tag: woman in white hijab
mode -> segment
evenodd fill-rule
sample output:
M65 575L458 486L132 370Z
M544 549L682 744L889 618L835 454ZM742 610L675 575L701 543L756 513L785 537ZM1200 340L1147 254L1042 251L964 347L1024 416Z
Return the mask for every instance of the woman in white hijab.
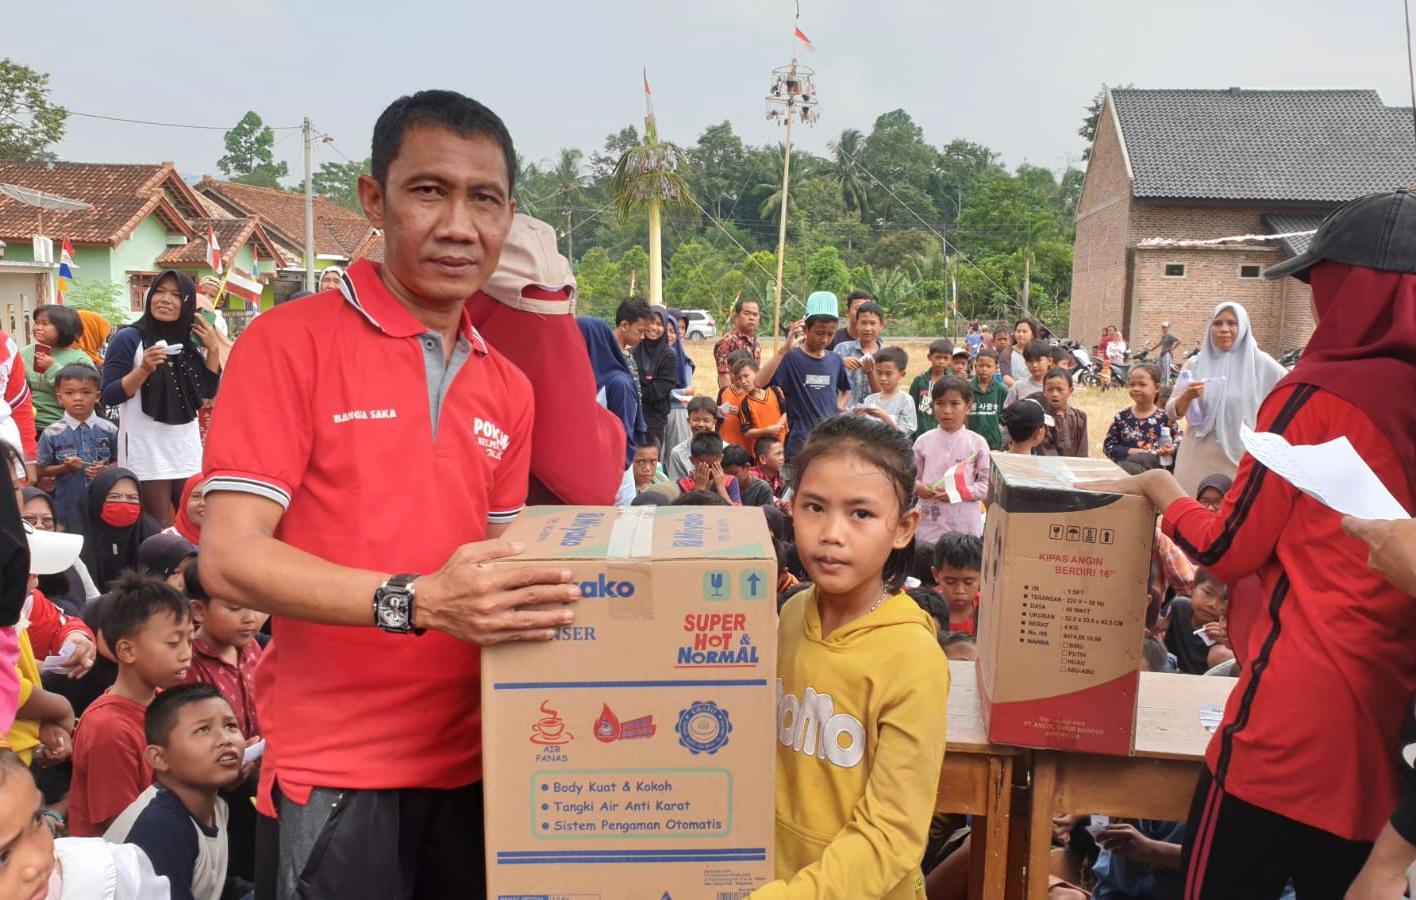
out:
M1226 301L1215 306L1200 353L1185 365L1173 396L1166 408L1172 419L1190 418L1178 451L1174 476L1192 497L1197 491L1200 481L1213 473L1233 477L1244 451L1241 438L1241 427L1254 428L1260 403L1287 371L1276 360L1259 348L1253 336L1247 311L1238 302Z

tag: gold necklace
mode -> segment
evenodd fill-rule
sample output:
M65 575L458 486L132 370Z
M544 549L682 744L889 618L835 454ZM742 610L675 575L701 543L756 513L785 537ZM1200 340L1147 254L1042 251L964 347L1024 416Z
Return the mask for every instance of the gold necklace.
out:
M890 596L887 590L882 585L882 588L879 596L873 604L867 609L866 613L867 615L874 611Z

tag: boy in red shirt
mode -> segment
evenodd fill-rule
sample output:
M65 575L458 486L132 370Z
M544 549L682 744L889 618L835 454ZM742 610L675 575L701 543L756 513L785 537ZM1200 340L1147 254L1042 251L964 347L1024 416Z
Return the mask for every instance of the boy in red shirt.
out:
M255 637L269 615L223 599L212 598L201 583L198 560L193 560L184 571L185 587L195 628L191 663L184 683L208 683L216 686L233 710L242 733L248 739L260 735L253 686L255 668L261 658L262 647Z
M936 590L947 603L949 611L948 631L976 635L976 621L981 581L982 557L982 543L980 538L966 533L948 532L940 536L934 547L932 573L937 586Z
M183 681L192 658L192 621L185 597L161 579L128 571L115 582L99 628L119 667L115 684L87 709L75 734L69 819L70 833L77 837L100 837L109 825L153 781L153 772L145 759L146 741L144 730L145 711L158 691Z

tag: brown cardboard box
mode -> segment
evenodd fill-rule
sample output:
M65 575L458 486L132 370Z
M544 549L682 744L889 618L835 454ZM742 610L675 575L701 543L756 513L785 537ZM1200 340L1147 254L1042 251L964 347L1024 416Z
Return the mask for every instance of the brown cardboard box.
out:
M527 509L505 537L527 544L522 555L501 565L553 560L571 569L583 590L573 627L563 628L557 641L490 648L483 656L482 689L488 897L513 898L726 900L741 897L772 878L775 755L776 561L761 511L726 507L544 507Z
M1152 504L1144 497L1076 491L1072 482L1120 477L1125 474L1109 460L1049 457L994 453L984 540L984 567L980 607L978 675L989 739L997 743L1129 756L1132 750L1139 669L1156 514Z

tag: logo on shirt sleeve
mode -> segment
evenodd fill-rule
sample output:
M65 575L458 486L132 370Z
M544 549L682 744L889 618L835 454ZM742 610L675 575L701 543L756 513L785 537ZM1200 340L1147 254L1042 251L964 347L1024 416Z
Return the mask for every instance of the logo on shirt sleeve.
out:
M510 438L499 425L477 416L474 420L474 438L490 459L500 461L509 446Z

